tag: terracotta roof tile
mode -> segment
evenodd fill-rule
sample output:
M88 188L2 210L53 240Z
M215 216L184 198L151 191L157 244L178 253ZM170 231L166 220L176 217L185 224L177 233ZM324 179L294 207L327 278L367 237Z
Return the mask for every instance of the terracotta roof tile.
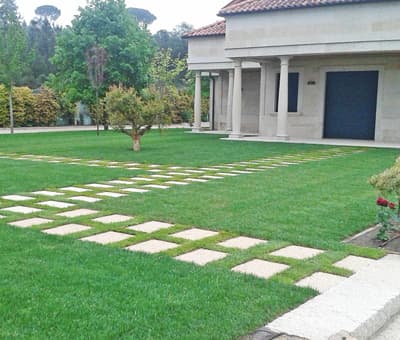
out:
M222 8L218 15L223 16L238 14L257 12L261 12L277 10L288 9L304 8L309 7L317 7L335 5L347 4L364 3L371 2L390 1L388 0L232 0L229 4Z
M225 35L225 30L226 24L225 26L225 21L219 21L217 22L198 29L196 29L183 35L184 38L201 37L212 36L216 36Z

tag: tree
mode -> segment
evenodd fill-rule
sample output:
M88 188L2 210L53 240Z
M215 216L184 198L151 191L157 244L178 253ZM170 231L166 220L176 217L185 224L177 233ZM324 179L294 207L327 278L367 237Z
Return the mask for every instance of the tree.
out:
M162 109L162 104L156 94L150 90L146 91L141 97L134 88L123 88L113 86L105 96L106 109L110 114L110 120L114 129L130 136L133 143L133 151L140 151L141 145L141 137L150 130L155 120L157 111ZM129 124L131 128L126 128L127 124Z
M44 5L36 8L35 13L36 15L40 17L42 21L48 21L53 24L61 15L61 11L56 7L51 5Z
M86 60L88 67L89 78L93 88L95 89L96 97L96 117L97 135L99 135L99 102L99 91L104 81L104 69L106 64L107 56L105 49L98 46L94 46L86 51Z
M30 61L29 70L24 74L23 83L33 88L39 88L47 79L50 74L55 71L54 65L52 64L51 59L54 55L55 51L56 38L61 29L60 27L55 27L45 18L38 18L31 21L30 23L26 28L28 43L28 49L31 56Z
M13 84L17 82L26 65L26 61L25 61L27 45L26 40L26 36L21 24L19 15L17 11L17 7L14 0L0 0L0 81L4 83L8 91L9 103L10 125L11 134L14 132L13 92Z
M166 50L168 49L171 50L171 55L173 58L177 58L186 59L188 52L188 44L186 40L182 38L183 34L192 30L193 30L193 26L189 24L185 23L181 23L181 24L177 26L171 31L161 30L154 34L153 38L155 41L159 49Z
M146 27L154 22L154 21L158 18L149 11L145 9L138 8L134 8L130 7L131 8L127 8L128 13L135 17L138 23L142 25L144 27Z
M78 16L72 22L72 26L63 30L57 39L56 52L52 60L56 68L56 72L50 77L49 85L60 93L65 93L66 97L73 103L81 101L86 104L90 105L96 102L96 95L87 75L86 51L93 46L99 46L107 51L107 63L104 69L104 81L99 90L99 98L103 97L108 88L113 85L119 84L125 87L133 87L140 90L148 84L148 70L154 49L149 32L141 28L127 11L124 0L90 0L85 8L80 8Z

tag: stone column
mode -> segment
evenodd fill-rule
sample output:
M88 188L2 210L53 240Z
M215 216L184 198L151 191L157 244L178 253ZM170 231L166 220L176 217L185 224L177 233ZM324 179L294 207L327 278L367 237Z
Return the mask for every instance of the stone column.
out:
M215 84L215 80L211 74L211 72L209 78L210 83L210 87L209 92L210 90L209 101L209 118L210 130L214 130L213 126L214 116L214 94Z
M288 88L289 66L289 61L291 57L287 56L280 57L281 64L280 73L279 99L278 104L277 130L277 138L288 139L287 125L288 113Z
M241 60L234 60L234 78L233 93L232 116L232 132L229 137L236 138L241 137L241 126L242 104L242 64Z
M232 131L232 113L233 101L234 81L234 70L229 70L229 82L228 93L227 112L227 122L226 120L227 131Z
M263 62L264 63L260 63L261 68L260 73L261 71L260 80L260 93L259 114L259 133L261 134L263 130L262 125L265 124L266 114L266 106L267 78L268 64Z
M192 130L194 132L200 132L201 128L201 71L196 71L195 76L195 88L194 109L194 126Z

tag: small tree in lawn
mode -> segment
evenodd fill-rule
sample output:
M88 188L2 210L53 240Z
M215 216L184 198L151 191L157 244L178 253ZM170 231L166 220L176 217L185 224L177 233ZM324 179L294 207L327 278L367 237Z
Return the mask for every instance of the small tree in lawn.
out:
M149 91L141 96L138 93L134 88L123 88L113 86L115 87L111 87L105 98L106 108L110 115L110 121L114 129L130 136L133 143L133 151L140 151L140 144L142 136L151 129L157 115L157 111L162 105L155 95Z

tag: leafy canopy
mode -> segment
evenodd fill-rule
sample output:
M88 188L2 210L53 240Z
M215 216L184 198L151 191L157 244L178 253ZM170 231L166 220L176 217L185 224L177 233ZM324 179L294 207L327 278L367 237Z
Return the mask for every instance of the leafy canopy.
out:
M127 87L133 87L140 89L147 85L147 76L150 63L154 50L150 34L147 30L140 27L132 16L127 11L124 0L89 0L87 6L79 9L79 14L72 22L72 26L64 30L58 37L55 56L52 60L57 69L56 73L50 78L50 85L59 92L65 94L71 102L81 101L88 104L95 103L95 95L88 76L86 58L86 51L94 46L104 48L107 54L107 61L104 71L104 81L99 93L102 97L110 86L117 84Z
M27 41L25 33L20 21L20 17L17 11L17 7L14 0L0 0L0 81L10 88L12 83L17 83L26 66L26 60Z

